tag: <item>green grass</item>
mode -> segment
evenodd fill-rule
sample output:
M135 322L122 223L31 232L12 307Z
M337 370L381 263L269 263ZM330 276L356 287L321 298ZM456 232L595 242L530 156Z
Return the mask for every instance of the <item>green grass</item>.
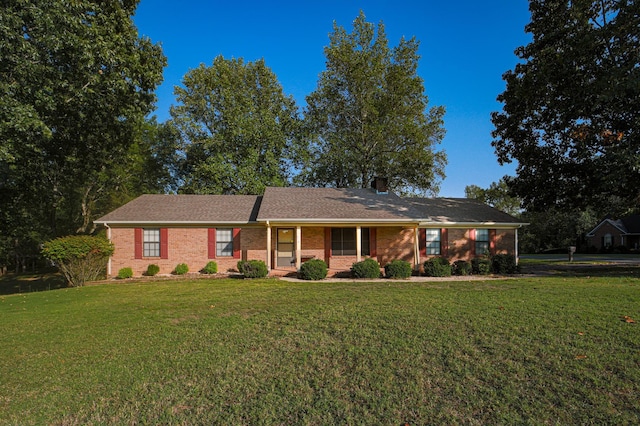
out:
M467 282L290 283L273 280L206 280L111 284L0 297L0 424L362 424L638 424L640 420L640 324L624 322L625 315L640 321L640 280L635 277L555 277Z

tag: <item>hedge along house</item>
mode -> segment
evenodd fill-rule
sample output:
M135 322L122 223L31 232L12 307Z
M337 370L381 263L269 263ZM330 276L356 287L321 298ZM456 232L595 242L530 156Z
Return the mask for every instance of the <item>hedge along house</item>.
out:
M141 275L151 263L159 265L161 273L170 273L177 264L186 263L192 271L200 270L211 260L217 261L219 271L235 270L238 260L264 260L269 270L291 271L298 269L303 262L312 258L324 260L333 272L348 271L353 263L369 257L374 258L383 266L393 260L402 259L418 266L429 257L444 256L451 260L468 259L485 254L507 253L517 257L518 229L525 224L513 217L483 204L469 199L425 198L400 198L378 183L377 189L297 188L267 188L263 196L229 195L143 195L94 222L106 226L109 239L115 244L115 252L109 262L108 275L115 275L120 268L131 267L136 275Z

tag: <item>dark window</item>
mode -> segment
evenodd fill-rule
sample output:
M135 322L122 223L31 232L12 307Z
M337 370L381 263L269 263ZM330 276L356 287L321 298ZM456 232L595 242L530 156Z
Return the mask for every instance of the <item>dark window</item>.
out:
M475 248L475 254L479 256L482 255L488 255L490 247L489 240L490 239L489 234L489 229L476 229Z
M332 255L337 256L356 255L356 228L332 228L331 236ZM370 247L369 228L361 228L361 255L369 255L370 251Z

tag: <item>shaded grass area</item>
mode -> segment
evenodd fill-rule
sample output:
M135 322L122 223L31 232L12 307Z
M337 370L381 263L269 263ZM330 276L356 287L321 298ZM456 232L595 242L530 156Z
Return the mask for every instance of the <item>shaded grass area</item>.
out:
M203 280L115 284L0 297L0 423L15 424L360 424L495 423L554 424L578 423L637 424L640 420L640 331L637 324L625 321L624 316L640 320L640 281L633 277L546 277L499 281L416 283L288 283L275 280Z
M35 292L53 290L68 287L65 278L59 273L54 270L45 270L35 273L8 273L4 275L0 275L0 295Z

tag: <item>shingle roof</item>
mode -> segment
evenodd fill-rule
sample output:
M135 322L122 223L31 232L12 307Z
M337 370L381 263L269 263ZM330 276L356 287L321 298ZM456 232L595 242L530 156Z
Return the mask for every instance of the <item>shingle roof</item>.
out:
M258 221L274 220L309 221L415 221L419 212L401 198L394 194L377 194L373 189L304 188L290 188L270 187L265 190L263 199L258 216Z
M290 222L351 223L355 222L368 223L381 222L452 224L491 223L519 226L520 220L475 200L454 198L402 198L392 193L380 194L371 189L268 187L263 196L245 195L143 195L97 220L98 224L134 224L156 223L175 224L234 223L240 224L270 221Z
M408 198L407 200L415 206L421 213L422 222L445 223L489 223L512 224L522 224L522 221L510 215L476 200L464 198Z
M253 195L169 195L147 194L139 197L97 220L96 223L216 223L226 222L243 223L255 222L260 203L262 197Z

